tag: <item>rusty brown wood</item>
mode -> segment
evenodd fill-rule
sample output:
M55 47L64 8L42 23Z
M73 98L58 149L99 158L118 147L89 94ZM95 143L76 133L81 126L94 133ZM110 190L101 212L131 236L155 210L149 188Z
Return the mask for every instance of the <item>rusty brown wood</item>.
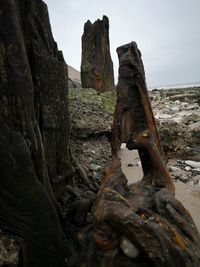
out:
M116 139L119 143L125 142L129 139L131 132L134 133L140 132L148 129L155 137L155 141L158 148L162 156L164 155L162 147L161 147L159 135L156 126L155 120L152 109L151 104L149 97L147 88L143 63L141 58L141 54L135 42L128 43L130 44L122 46L117 49L119 60L119 79L117 89L118 99L116 107L114 116L113 131L113 136L112 143L113 153L117 152L116 151L116 146L118 150L120 145L116 143Z
M183 206L174 196L174 188L171 176L168 171L164 160L164 156L154 118L146 86L143 66L140 53L135 42L134 42L117 49L120 64L117 102L114 117L112 143L112 160L105 170L105 174L93 208L94 219L92 244L90 248L90 252L93 256L89 257L88 266L93 266L94 261L94 255L100 255L96 258L95 267L117 266L156 267L160 266L169 267L200 267L200 236L192 218L189 213ZM122 142L127 142L127 149L138 149L142 164L144 175L142 180L130 186L127 183L127 179L121 170L120 161L117 155Z

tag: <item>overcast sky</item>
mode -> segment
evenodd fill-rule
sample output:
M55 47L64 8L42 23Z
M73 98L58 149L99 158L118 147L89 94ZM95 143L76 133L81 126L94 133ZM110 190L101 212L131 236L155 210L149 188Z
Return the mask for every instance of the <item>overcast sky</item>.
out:
M196 82L200 81L200 0L55 0L44 0L48 6L51 24L54 37L58 44L59 49L63 51L64 56L67 63L79 70L81 59L81 39L84 24L88 19L93 22L104 15L109 16L110 28L110 39L111 55L113 60L116 80L118 71L118 60L116 52L117 47L132 41L136 41L141 51L145 69L147 82L148 86L154 86L174 84Z

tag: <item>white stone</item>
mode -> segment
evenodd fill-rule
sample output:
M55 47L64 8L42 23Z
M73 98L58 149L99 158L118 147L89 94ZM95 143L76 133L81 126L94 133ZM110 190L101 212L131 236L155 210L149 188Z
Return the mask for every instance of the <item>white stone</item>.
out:
M173 106L172 108L171 106L171 111L176 112L174 111L179 111L179 107L177 106Z
M170 166L170 170L174 172L179 171L180 171L180 168L174 166Z
M125 149L126 147L126 143L122 143L121 145L121 149Z
M182 102L179 104L183 107L187 107L189 105L188 102Z
M189 125L189 128L192 130L200 130L200 121L196 122L192 124Z
M159 114L159 118L162 119L171 119L173 117L171 115L167 114Z
M185 163L186 164L191 167L194 168L198 168L196 169L200 168L200 162L188 160L186 160Z
M127 238L123 237L122 236L120 246L125 255L132 258L136 258L140 253L140 252L137 247L130 242Z

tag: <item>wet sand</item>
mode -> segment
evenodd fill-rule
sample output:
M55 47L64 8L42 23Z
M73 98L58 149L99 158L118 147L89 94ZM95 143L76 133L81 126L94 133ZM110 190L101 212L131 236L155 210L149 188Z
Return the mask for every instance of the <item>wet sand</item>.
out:
M176 183L175 181L176 198L181 201L185 208L188 209L193 218L196 225L199 231L200 231L200 189L178 181ZM125 144L122 144L122 146L121 150L119 154L120 158L121 158L122 170L128 179L128 184L133 183L141 179L143 175L143 173L140 162L140 159L137 151L133 150L134 151L129 151L129 150L125 148Z
M175 182L176 196L177 199L181 201L185 208L188 209L200 233L200 191L199 189L192 186L190 186L181 182Z

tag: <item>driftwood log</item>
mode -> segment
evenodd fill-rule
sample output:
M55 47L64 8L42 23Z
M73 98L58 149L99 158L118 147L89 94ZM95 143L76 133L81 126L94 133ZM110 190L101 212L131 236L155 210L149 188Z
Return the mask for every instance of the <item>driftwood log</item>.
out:
M93 209L95 224L92 234L93 239L88 262L88 266L102 266L136 266L177 267L179 266L196 267L200 266L200 237L194 222L189 213L183 206L174 196L174 186L170 175L165 164L164 157L150 103L148 96L145 80L144 70L140 52L137 47L136 43L132 42L117 49L119 60L119 81L117 90L118 98L114 118L112 142L112 152L113 158L111 163L106 169L104 178ZM127 179L121 170L120 161L117 154L122 142L127 142L127 149L138 149L141 160L144 176L142 180L130 186L127 183Z

